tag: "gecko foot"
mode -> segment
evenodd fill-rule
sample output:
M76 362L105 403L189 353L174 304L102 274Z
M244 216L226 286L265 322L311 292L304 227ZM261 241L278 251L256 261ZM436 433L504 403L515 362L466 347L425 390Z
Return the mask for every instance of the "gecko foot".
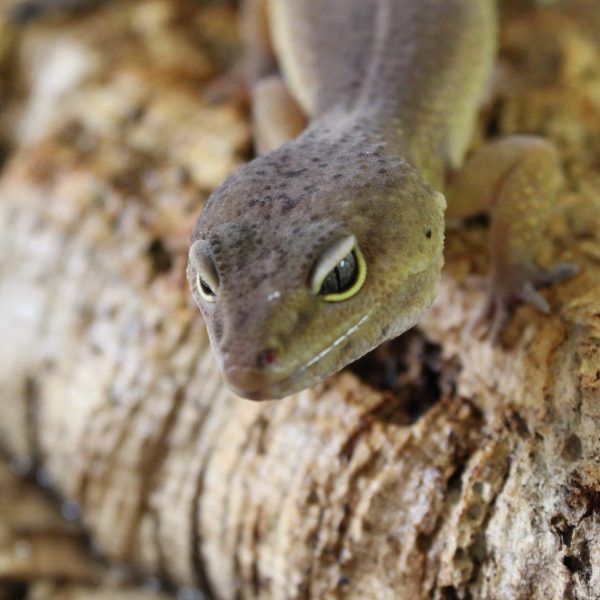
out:
M512 307L517 300L534 306L544 314L550 314L550 306L546 298L536 288L546 286L563 281L577 274L580 270L577 264L570 262L562 262L547 270L533 265L523 271L526 275L512 280L512 285L497 277L492 279L484 302L481 308L468 323L463 333L468 336L490 319L489 325L484 332L492 344L496 344L504 327L510 316Z

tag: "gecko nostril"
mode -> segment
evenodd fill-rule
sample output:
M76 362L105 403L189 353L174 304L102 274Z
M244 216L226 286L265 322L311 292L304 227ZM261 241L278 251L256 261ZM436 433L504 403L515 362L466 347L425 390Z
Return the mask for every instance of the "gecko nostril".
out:
M271 366L275 363L277 358L277 354L276 350L272 348L268 348L258 353L256 363L258 368L263 368Z

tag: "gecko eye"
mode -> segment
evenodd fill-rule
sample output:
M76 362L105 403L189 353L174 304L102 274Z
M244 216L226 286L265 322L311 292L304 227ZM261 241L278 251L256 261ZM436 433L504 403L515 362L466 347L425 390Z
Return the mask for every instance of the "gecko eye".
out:
M216 294L211 287L202 276L198 272L197 277L197 288L202 298L208 302L215 302Z
M196 272L196 289L201 298L207 302L215 303L216 299L216 295L219 283L219 278L213 261L210 254L210 250L208 244L205 240L199 240L194 243L190 249L189 258L190 264Z
M354 236L349 236L338 241L328 248L318 260L311 279L311 289L313 293L326 301L333 302L345 300L355 295L363 285L366 277L366 264L363 256L358 247Z

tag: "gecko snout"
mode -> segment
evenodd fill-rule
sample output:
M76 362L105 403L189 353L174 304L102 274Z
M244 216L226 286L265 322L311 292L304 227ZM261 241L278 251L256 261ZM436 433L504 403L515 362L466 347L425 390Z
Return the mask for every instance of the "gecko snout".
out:
M251 399L261 399L260 391L265 387L267 381L264 372L257 369L252 369L236 367L231 367L224 372L225 377L229 386L239 395Z
M275 365L278 357L278 351L274 348L267 348L258 353L256 361L256 364L259 369L268 368Z
M228 384L238 395L251 399L264 399L266 390L281 380L284 375L278 368L278 361L279 353L277 349L273 347L267 347L255 354L254 358L249 366L241 365L235 362L229 362L226 358L224 366L223 372Z

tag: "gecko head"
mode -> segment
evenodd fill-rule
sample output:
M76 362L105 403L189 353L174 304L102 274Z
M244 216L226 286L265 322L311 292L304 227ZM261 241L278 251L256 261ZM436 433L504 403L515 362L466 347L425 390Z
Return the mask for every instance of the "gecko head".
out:
M246 165L213 193L196 225L189 256L188 277L193 294L204 317L214 355L228 385L239 395L251 399L276 399L299 391L334 373L389 338L394 337L411 327L434 299L442 262L445 198L431 189L408 164L363 147L352 156L345 152L329 152L326 160L315 162L315 153L291 143Z

